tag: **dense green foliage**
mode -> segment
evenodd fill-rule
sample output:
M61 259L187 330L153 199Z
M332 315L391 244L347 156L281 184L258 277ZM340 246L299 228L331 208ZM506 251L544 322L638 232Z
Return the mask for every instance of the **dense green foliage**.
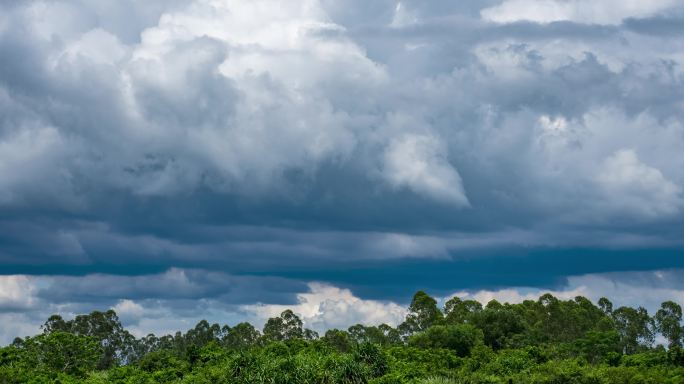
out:
M305 328L300 318L289 310L267 321L261 332L246 322L230 327L201 321L190 331L159 337L151 335L138 339L126 331L113 311L90 313L67 321L56 315L47 320L40 335L17 339L9 346L0 349L0 383L109 383L132 384L163 383L320 383L379 384L412 383L435 384L470 383L684 383L682 308L674 302L665 302L652 318L644 308L614 307L607 299L601 299L597 306L581 296L571 300L561 300L549 295L517 304L502 304L493 300L484 307L476 301L451 298L440 311L436 300L419 291L412 300L405 322L395 328L385 324L377 326L355 325L346 330L331 329L322 336ZM654 345L658 334L668 346Z

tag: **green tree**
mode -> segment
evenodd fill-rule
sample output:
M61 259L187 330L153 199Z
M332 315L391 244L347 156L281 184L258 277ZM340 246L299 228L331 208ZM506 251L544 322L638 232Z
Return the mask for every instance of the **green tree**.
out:
M618 332L614 331L601 332L597 331L589 331L584 337L579 339L574 342L575 347L580 355L584 357L588 362L596 364L598 363L605 362L610 363L612 358L621 353L620 336Z
M41 327L44 333L49 334L55 332L71 332L71 325L66 322L60 315L54 314L49 317L48 319Z
M443 315L437 306L437 301L433 298L423 291L419 291L414 294L411 304L408 309L408 313L405 320L398 328L402 336L406 337L418 332L422 332L434 324L436 324L443 319Z
M682 319L682 309L680 305L671 301L666 301L661 304L661 308L656 313L655 318L656 328L668 341L670 348L677 346L682 346L682 333L683 331L681 323Z
M387 324L383 323L376 327L381 333L383 337L383 342L380 344L387 345L398 344L402 342L401 335L398 329L391 326Z
M258 341L261 336L260 332L256 329L250 323L242 322L227 330L224 334L222 341L224 345L234 348L243 348L252 346L257 344Z
M349 333L338 329L329 329L324 335L321 339L324 343L332 347L341 352L346 352L350 351L352 346L352 342L349 336Z
M511 305L503 305L495 300L491 300L483 310L473 315L472 319L475 326L483 331L485 344L496 350L506 347L513 336L521 334L526 330L525 325L521 316Z
M140 338L136 344L136 360L148 353L158 350L160 347L160 341L158 337L151 333L141 338Z
M22 348L26 351L30 359L35 361L36 366L42 366L50 370L78 376L82 376L96 368L102 352L102 348L96 337L78 336L67 332L55 331L49 334L45 334L26 339L22 344Z
M206 320L202 320L192 329L187 331L184 337L187 345L194 345L200 348L213 341L219 341L222 337L222 328L217 324L209 324Z
M447 323L451 324L470 323L473 315L482 311L482 304L475 300L462 300L458 297L454 297L447 301L444 308L445 318Z
M376 344L385 345L400 343L401 341L401 336L398 330L387 324L382 324L378 326L365 326L361 324L356 324L348 328L349 337L357 343L361 343L368 342Z
M283 311L279 317L269 318L266 323L263 330L263 335L267 340L280 341L295 339L302 339L304 336L303 323L299 317L292 311L290 309Z
M456 325L436 325L429 328L423 332L411 336L408 340L409 345L421 348L442 348L454 350L457 355L463 357L469 355L472 348L478 344L482 344L484 336L481 330L469 324L458 324Z
M609 316L612 314L613 310L613 306L612 302L608 299L604 297L601 297L598 301L599 308L607 315Z
M613 319L615 323L616 329L620 334L623 353L630 354L636 353L645 350L653 344L655 338L653 321L649 316L646 310L642 306L636 309L624 306L612 311Z
M17 338L10 346L0 349L0 383L187 383L372 383L376 384L438 382L489 383L524 382L547 383L680 383L684 374L684 353L676 341L681 342L681 308L673 302L665 302L652 320L645 309L623 307L613 310L606 299L595 305L584 297L562 300L549 295L517 304L502 304L493 300L483 308L474 302L453 299L446 302L444 318L434 313L436 301L423 294L414 298L409 316L409 330L431 325L403 340L398 330L386 324L375 326L353 325L348 332L330 329L320 340L312 341L318 335L303 327L302 321L290 310L267 322L264 337L248 323L241 323L232 328L202 321L190 330L160 337L151 334L134 341L136 360L119 358L126 351L118 346L112 350L119 367L111 366L105 371L101 362L110 341L132 342L119 336L128 334L113 313L96 312L67 321L58 316L51 316L43 327L43 334L25 339ZM663 345L653 346L655 330L664 334L672 344L667 351ZM422 381L430 376L450 379Z
M319 338L319 336L318 332L315 331L310 329L305 328L303 331L303 339L306 340L315 340Z
M94 311L89 314L76 316L73 320L65 321L58 315L51 316L42 327L44 334L51 334L57 332L65 332L80 336L87 336L92 337L98 341L102 347L102 354L99 359L97 368L104 369L120 364L124 364L135 359L136 351L139 349L135 337L125 330L114 310L109 310L104 312Z

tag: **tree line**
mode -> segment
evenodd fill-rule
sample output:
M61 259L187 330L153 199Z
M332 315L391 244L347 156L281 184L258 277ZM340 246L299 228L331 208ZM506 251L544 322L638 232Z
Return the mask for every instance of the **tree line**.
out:
M483 306L479 301L451 297L441 309L433 297L420 290L412 298L405 320L397 326L356 324L345 330L331 329L321 335L305 327L300 317L291 310L284 310L280 316L268 319L261 330L246 322L232 326L215 324L202 320L192 329L171 335L135 337L124 328L113 310L80 315L68 320L54 314L42 325L42 334L13 340L12 344L0 350L0 383L49 382L166 383L176 382L275 383L415 383L433 381L468 383L489 382L550 382L607 383L627 376L634 382L684 382L684 334L681 305L668 300L651 316L645 308L616 307L604 297L595 304L583 296L564 301L549 294L517 304L502 303L493 300ZM655 342L659 335L666 345Z

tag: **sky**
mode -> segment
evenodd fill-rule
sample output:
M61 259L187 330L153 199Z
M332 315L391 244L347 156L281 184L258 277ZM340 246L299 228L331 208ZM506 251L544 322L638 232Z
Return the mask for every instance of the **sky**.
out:
M681 1L503 0L424 1L242 0L7 0L0 2L0 345L36 332L51 313L66 316L114 307L125 325L137 335L190 329L200 318L231 325L246 320L256 324L291 307L315 330L362 324L400 323L412 294L420 288L442 301L451 296L516 302L550 292L563 298L609 296L617 305L644 306L652 313L665 299L684 303L684 8Z

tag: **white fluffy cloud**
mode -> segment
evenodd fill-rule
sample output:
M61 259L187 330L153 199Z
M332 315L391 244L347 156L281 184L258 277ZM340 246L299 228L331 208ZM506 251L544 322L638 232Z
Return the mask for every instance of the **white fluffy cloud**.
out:
M680 187L664 177L660 171L641 162L633 149L623 149L616 152L604 161L597 176L597 182L604 188L607 195L606 201L620 211L636 212L647 217L657 217L663 215L672 215L679 212L684 203Z
M595 303L602 297L608 297L615 306L643 306L653 315L662 302L670 300L680 303L684 302L684 288L681 284L676 282L680 277L681 271L650 271L648 272L631 272L570 276L564 286L555 290L546 290L529 287L514 287L497 290L464 291L455 293L442 300L455 296L463 298L473 299L485 304L492 300L496 300L502 303L520 303L526 300L535 300L545 293L549 293L559 298L567 300L579 296L587 297Z
M8 275L4 276L0 276L0 310L15 309L27 309L33 307L37 302L35 295L37 289L34 282L29 277L21 275Z
M310 292L297 294L297 304L287 305L260 304L243 306L244 311L255 314L257 318L263 321L271 317L276 317L286 309L291 309L302 318L305 325L318 331L323 331L333 328L345 329L351 325L359 323L367 325L378 325L384 323L392 325L396 325L402 321L406 313L405 307L392 302L384 302L372 300L364 300L354 295L350 290L319 283L311 283L309 286Z
M249 2L196 0L180 10L162 14L157 26L143 30L139 44L127 45L111 32L98 28L89 29L76 8L60 3L35 5L18 11L17 18L37 23L28 36L44 49L42 63L37 63L48 88L53 81L58 93L87 80L96 85L92 99L78 100L77 90L59 102L64 105L46 104L42 107L65 119L48 128L25 125L13 128L18 132L0 138L0 145L13 147L0 157L0 185L3 201L21 193L23 185L37 185L44 177L46 168L60 167L54 187L64 186L59 193L68 196L78 192L69 190L72 174L98 179L99 185L125 189L142 196L168 195L191 191L203 185L221 191L254 191L282 181L284 172L297 168L312 173L322 161L338 161L348 157L357 145L356 132L359 128L344 105L357 103L346 94L367 92L386 80L383 69L367 57L362 49L343 34L343 28L331 22L316 1L287 4L264 0ZM39 22L47 12L58 11L82 21L48 26ZM34 167L19 175L11 171L19 160ZM0 87L6 104L27 108ZM88 110L91 102L108 103L107 110ZM51 36L58 36L61 44L52 44ZM68 117L81 113L84 117L75 121Z
M441 201L458 206L469 206L460 175L448 161L445 146L438 138L422 135L407 135L391 141L384 155L383 175L390 184L397 188L406 187L419 194Z
M377 310L387 322L398 317L398 309L388 303L367 301L353 293L328 286L306 286L314 270L326 273L360 263L378 272L426 257L425 264L464 261L495 250L585 249L681 248L684 170L684 44L677 21L684 9L677 1L494 0L470 1L374 1L176 0L3 1L0 9L0 254L2 268L30 273L74 270L86 276L47 276L6 281L0 303L28 315L26 323L39 324L50 310L72 313L116 305L140 334L147 329L173 330L190 326L200 316L236 319L246 316L233 307L262 301L266 306L290 302L300 292L300 308L312 325L338 325L336 319L377 321L369 313ZM680 268L675 259L662 257L647 268ZM26 295L19 293L23 284L52 287ZM587 262L574 273L583 274L603 269ZM635 266L609 255L617 271ZM519 299L529 293L517 289L500 294ZM144 270L167 271L143 276L131 276ZM360 275L352 273L341 280L351 283ZM455 280L453 289L468 289Z
M278 2L261 0L252 2L232 1L196 1L181 11L163 15L157 27L145 30L128 66L139 114L151 123L151 139L166 141L170 130L187 138L181 143L175 141L166 143L176 148L159 148L160 151L187 154L176 161L180 170L164 177L174 180L187 173L197 174L196 169L213 169L216 173L213 179L194 179L193 183L208 182L216 189L234 189L269 186L278 181L288 169L296 168L311 171L322 161L346 158L355 149L356 141L353 123L335 98L342 96L337 92L362 92L385 78L382 69L366 57L359 47L341 34L341 27L330 22L315 0L283 5ZM157 114L166 110L176 117L172 120ZM158 185L162 188L169 182L165 181ZM165 96L158 101L159 91Z
M523 288L509 288L497 290L484 290L472 292L457 292L443 300L456 296L465 299L470 299L475 300L485 305L491 301L495 300L501 303L520 303L526 300L537 300L542 294L549 293L557 297L566 300L571 299L577 296L585 296L589 293L585 286L566 290L554 291L546 291L537 289Z
M506 0L500 5L485 9L481 12L483 19L504 23L520 21L528 21L544 23L559 21L570 21L591 24L620 24L622 20L631 17L646 17L663 11L677 4L677 0L655 0L649 1L627 0L605 0L601 1L583 0Z
M136 302L132 300L128 299L122 299L115 305L111 308L115 311L122 322L130 323L138 320L145 314L145 310L143 306Z
M328 2L311 0L294 3L198 0L130 9L141 14L138 40L122 33L119 17L97 24L107 6L99 3L86 11L66 0L11 7L13 17L31 27L20 35L18 23L7 26L2 35L7 50L19 46L34 66L11 68L20 73L0 84L0 105L10 118L2 122L0 146L0 203L32 205L41 200L80 213L98 209L93 197L123 192L135 199L190 196L198 190L260 198L282 198L300 205L313 190L329 203L347 196L329 188L331 178L359 185L352 200L365 201L381 194L415 198L462 208L459 214L490 217L506 211L494 207L548 211L550 217L565 219L587 210L607 222L613 218L615 209L602 210L587 202L603 201L607 189L629 201L636 190L597 180L593 167L624 147L635 151L643 163L663 174L662 207L627 207L638 215L659 219L678 213L677 192L684 181L676 171L684 162L677 149L682 143L675 89L677 64L684 61L669 44L628 33L588 38L481 31L482 39L469 37L455 46L438 35L412 34L410 25L431 25L442 12L455 12L460 18L477 10L476 6L422 5L410 1L373 6L377 15L390 15L374 26L386 31L387 50L358 29L347 14ZM628 3L608 7L630 17L647 16L673 5L665 0L646 4ZM580 1L548 1L537 2L561 9L590 10L599 6ZM485 16L518 3L533 4L518 0L505 2L483 11ZM42 22L54 12L71 22ZM667 109L658 95L672 88ZM635 47L614 48L619 39L628 39ZM510 227L516 227L515 217L496 217ZM644 47L648 55L634 55Z

